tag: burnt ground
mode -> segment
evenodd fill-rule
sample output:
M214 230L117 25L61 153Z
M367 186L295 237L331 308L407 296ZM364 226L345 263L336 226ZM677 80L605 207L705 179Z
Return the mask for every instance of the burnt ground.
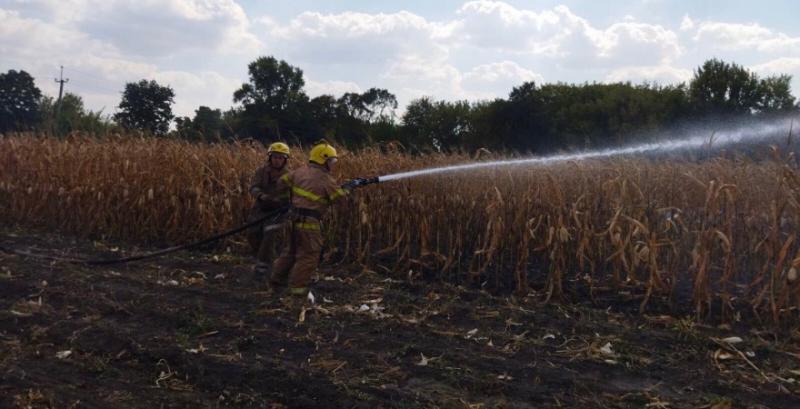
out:
M253 281L250 260L245 257L184 252L155 260L108 267L88 267L0 253L0 408L417 408L534 408L557 407L629 408L800 408L800 332L778 334L755 328L704 325L692 319L659 314L641 315L577 304L539 304L540 296L524 298L496 297L482 291L341 267L323 267L313 288L317 303L299 303L271 295ZM106 244L7 230L0 241L3 246L52 254L97 256L120 255ZM742 342L722 340L737 335Z

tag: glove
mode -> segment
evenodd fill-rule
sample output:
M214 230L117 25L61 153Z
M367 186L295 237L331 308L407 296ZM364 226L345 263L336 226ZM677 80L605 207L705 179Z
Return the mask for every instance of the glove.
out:
M258 196L258 205L264 210L271 210L282 205L281 201L267 194L263 193Z
M341 187L346 190L352 190L366 184L367 180L363 178L355 178L344 183Z

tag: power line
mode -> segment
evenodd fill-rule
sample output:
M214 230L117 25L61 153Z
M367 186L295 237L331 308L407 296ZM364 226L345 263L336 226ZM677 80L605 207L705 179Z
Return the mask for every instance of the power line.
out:
M119 89L113 89L111 85L103 85L113 82L108 79L101 76L84 71L76 69L73 67L69 67L68 71L90 80L92 80L86 84L89 88L93 88L110 93L118 94L122 91Z
M69 78L65 79L63 77L63 64L60 68L60 78L55 80L55 82L59 83L59 94L57 102L55 118L57 119L60 118L61 103L62 99L64 84L69 82Z

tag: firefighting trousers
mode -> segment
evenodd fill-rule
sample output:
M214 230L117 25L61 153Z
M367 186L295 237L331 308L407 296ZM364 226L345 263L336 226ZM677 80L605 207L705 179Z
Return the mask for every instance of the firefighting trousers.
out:
M272 262L275 258L276 252L276 244L273 238L274 236L268 233L266 234L262 232L263 225L259 225L247 233L247 238L253 252L258 261L264 263Z
M288 286L291 292L303 293L307 292L313 274L318 266L323 243L323 239L319 227L319 223L295 223L291 227L288 242L279 257L274 263L270 280L271 284L277 286Z
M260 263L269 263L276 259L277 247L276 233L263 233L263 224L258 224L247 231L247 238L254 255ZM268 212L263 210L253 209L247 221L253 221L268 214Z

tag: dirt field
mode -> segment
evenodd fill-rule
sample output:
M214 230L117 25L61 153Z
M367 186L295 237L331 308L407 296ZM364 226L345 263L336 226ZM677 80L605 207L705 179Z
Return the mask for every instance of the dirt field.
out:
M600 408L800 408L800 332L774 333L744 326L718 327L657 313L643 316L630 313L639 302L620 303L620 309L601 309L575 303L540 305L536 293L525 299L492 296L479 290L425 282L414 276L396 277L333 266L324 266L312 290L317 302L293 303L270 295L253 282L249 259L236 256L186 252L153 261L98 268L43 261L0 253L0 408L410 408L414 407L491 408L595 407ZM5 231L0 242L3 246L49 253L97 256L121 255L111 245L15 231Z

